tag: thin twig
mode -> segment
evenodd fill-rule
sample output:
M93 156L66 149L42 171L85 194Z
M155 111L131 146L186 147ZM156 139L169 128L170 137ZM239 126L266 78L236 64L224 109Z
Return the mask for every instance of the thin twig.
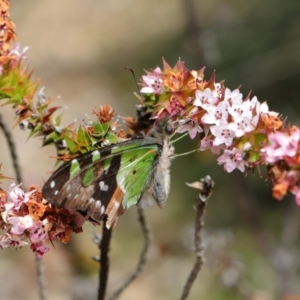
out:
M99 279L98 300L104 300L105 298L108 282L109 271L110 261L109 256L110 244L112 233L112 228L108 229L106 226L106 220L104 220L103 223L102 235L102 239L100 241L99 248L101 252L100 257L100 262Z
M207 199L211 196L214 183L211 179L210 176L206 176L206 177L197 182L190 184L186 184L189 186L200 190L198 197L197 197L195 206L196 212L195 224L194 243L196 258L196 260L183 289L183 292L180 299L183 300L187 299L193 284L203 264L204 259L203 258L203 251L201 235L204 222L204 215L207 202Z
M23 182L20 165L19 164L18 157L15 144L13 140L12 136L4 121L2 116L0 112L0 127L2 130L7 141L12 162L16 178L17 183L19 183L19 184ZM41 260L36 255L36 265L38 281L39 297L40 300L46 300L46 285L47 285L45 277L44 267Z
M203 262L202 251L201 238L201 234L202 228L204 224L203 219L204 210L206 206L206 202L202 202L201 200L198 200L196 206L196 211L195 228L194 243L196 256L196 260L184 287L182 295L180 299L182 300L187 299L193 284L202 266Z
M117 299L120 295L138 276L144 269L146 264L148 254L150 246L152 240L152 236L150 227L145 217L143 209L141 207L137 206L138 214L138 220L141 226L141 227L145 242L144 241L144 246L141 252L139 261L137 266L135 270L125 281L112 295L109 299L109 300L113 300Z
M186 26L185 39L187 43L187 47L186 47L196 64L200 66L206 64L204 55L204 51L202 43L202 32L201 25L199 19L199 15L197 14L197 10L195 5L194 0L183 0L183 10L185 14L186 20Z
M36 265L37 271L38 282L39 290L39 299L42 300L46 300L47 298L47 290L46 288L47 284L45 278L45 269L41 259L37 256L35 256Z
M4 121L2 116L0 112L0 126L3 132L8 144L10 155L12 160L13 166L15 173L16 178L18 183L21 183L22 181L22 177L17 154L15 144L13 140L12 136Z

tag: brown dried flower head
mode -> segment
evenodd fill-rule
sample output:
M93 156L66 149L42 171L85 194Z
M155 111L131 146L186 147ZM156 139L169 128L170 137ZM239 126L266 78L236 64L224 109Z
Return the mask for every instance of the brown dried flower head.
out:
M112 107L108 104L103 104L105 105L100 105L98 110L94 110L93 113L94 114L96 115L98 119L101 124L109 122L115 115L115 113Z

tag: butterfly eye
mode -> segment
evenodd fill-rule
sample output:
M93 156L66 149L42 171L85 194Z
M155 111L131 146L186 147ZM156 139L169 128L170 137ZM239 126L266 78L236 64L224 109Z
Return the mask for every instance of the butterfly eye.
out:
M172 125L168 124L167 123L164 129L165 133L169 135L173 133L173 129Z

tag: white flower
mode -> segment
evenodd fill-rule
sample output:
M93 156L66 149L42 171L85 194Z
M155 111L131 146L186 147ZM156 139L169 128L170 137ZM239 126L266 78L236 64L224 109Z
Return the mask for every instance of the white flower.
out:
M215 146L221 145L224 144L227 146L231 146L233 139L235 136L235 132L229 129L227 124L218 124L220 125L215 125L210 127L210 129L212 133L215 137L213 144Z
M224 102L220 102L217 106L213 105L207 106L207 112L202 118L202 122L205 124L214 124L227 123L228 112L227 109L227 104Z
M199 106L205 109L209 106L213 105L217 102L218 98L216 94L215 96L212 91L208 88L207 87L204 91L198 90L197 90L195 94L196 96L194 103L195 106Z

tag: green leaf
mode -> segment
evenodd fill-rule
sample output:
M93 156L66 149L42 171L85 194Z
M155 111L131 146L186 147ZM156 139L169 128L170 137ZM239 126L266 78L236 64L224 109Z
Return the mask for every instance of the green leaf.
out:
M40 123L38 123L31 131L29 135L29 138L33 136L39 132L43 131L42 130L42 124Z
M94 179L94 168L95 167L91 166L90 167L89 166L85 172L84 177L82 182L83 186L87 186L91 185Z
M111 144L112 144L116 143L120 141L118 137L114 134L109 132L109 133L106 134L105 139Z
M85 140L85 137L84 132L81 125L80 125L78 129L78 134L77 132L78 135L78 139L77 137L78 142L81 142Z
M71 153L75 153L75 149L77 148L77 144L73 141L75 140L73 140L67 136L65 136L65 139L67 146Z
M74 158L71 162L70 173L70 177L72 178L79 174L80 172L80 166L77 160L75 159Z
M267 137L265 134L261 133L257 133L256 135L255 133L254 140L254 146L257 148L261 148L261 146L265 141L266 143Z
M47 135L45 140L43 142L43 146L44 146L55 143L58 139L59 141L59 139L61 135L55 131L52 131L51 133Z
M91 135L95 137L104 137L108 131L110 125L107 123L102 124L100 123L96 123L94 126L94 131Z

